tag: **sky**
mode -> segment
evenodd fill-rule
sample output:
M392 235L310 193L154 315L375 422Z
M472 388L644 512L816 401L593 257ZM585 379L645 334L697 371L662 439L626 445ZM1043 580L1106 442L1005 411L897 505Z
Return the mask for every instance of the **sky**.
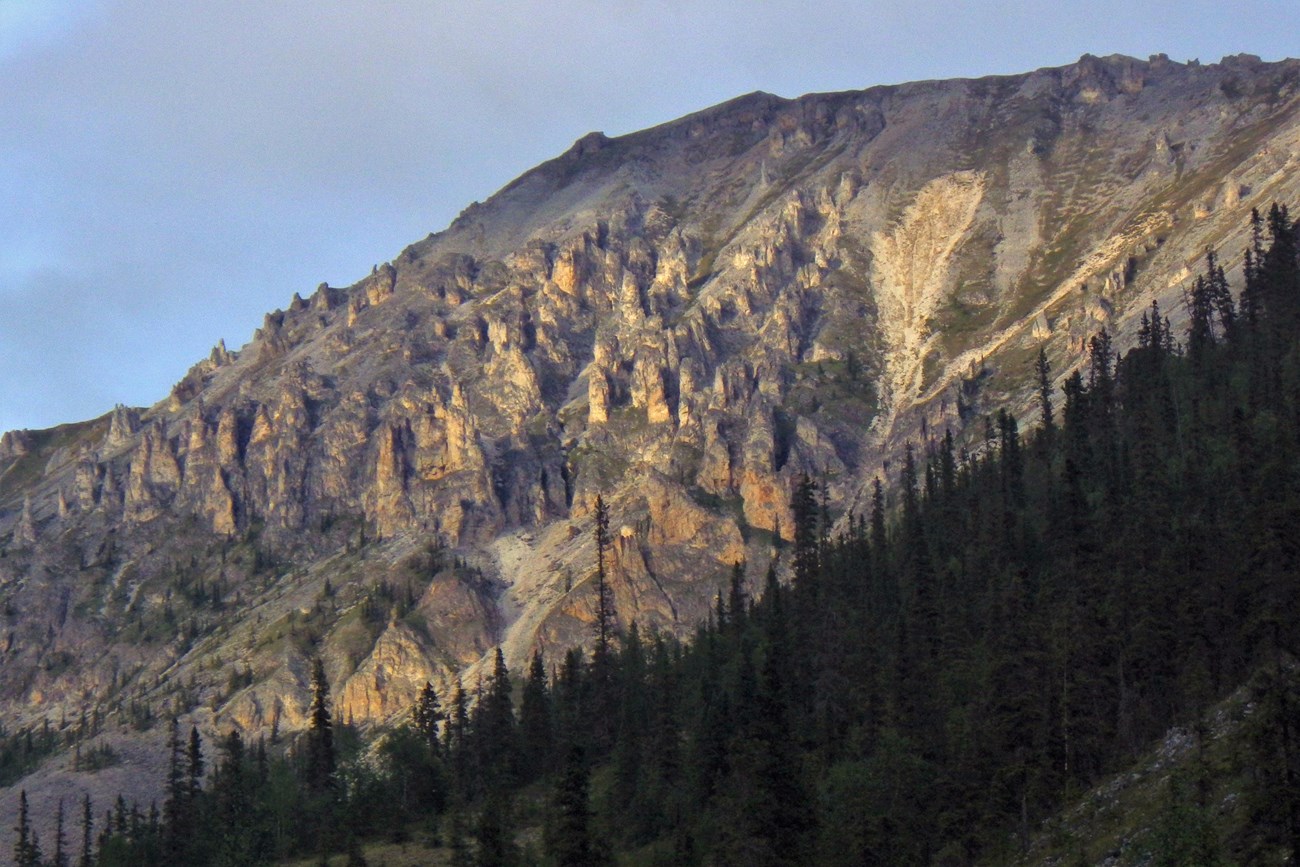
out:
M1015 73L1072 62L1085 53L1215 60L1241 51L1272 60L1300 54L1293 0L1024 2L948 0L724 3L707 0L498 0L0 0L0 430L39 428L99 416L116 404L151 405L221 338L234 349L246 343L264 315L324 282L345 287L520 174L594 129L615 136L658 124L756 89L788 96L926 79Z

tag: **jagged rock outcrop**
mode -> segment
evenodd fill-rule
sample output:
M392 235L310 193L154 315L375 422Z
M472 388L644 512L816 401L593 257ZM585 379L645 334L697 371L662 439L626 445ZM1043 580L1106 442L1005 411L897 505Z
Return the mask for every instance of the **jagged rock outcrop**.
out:
M0 460L10 460L29 454L33 441L32 432L25 430L9 431L0 436Z
M441 683L445 678L445 668L430 652L425 641L409 627L398 621L388 625L378 639L369 655L344 682L337 702L346 719L362 722L386 720L410 711L426 683Z
M120 448L132 442L132 438L139 428L140 420L140 414L138 410L119 404L114 407L110 417L110 425L102 444L103 450L112 450Z
M34 545L37 540L37 531L32 509L30 494L23 497L21 513L14 534L14 541L20 545Z

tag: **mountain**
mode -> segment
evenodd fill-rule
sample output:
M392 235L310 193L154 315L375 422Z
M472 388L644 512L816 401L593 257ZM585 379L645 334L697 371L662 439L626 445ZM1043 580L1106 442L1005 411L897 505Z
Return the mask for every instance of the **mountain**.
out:
M155 405L43 431L10 431L0 441L0 716L8 735L50 727L49 752L18 750L0 782L23 786L46 813L56 790L155 792L163 777L156 748L173 713L209 731L292 732L306 726L310 658L322 656L340 717L365 729L406 715L427 680L446 696L459 675L471 688L497 645L518 671L536 646L555 654L590 637L595 613L593 503L601 495L612 511L610 569L619 623L685 635L704 617L737 560L761 576L779 539L792 537L791 489L806 474L823 481L833 516L862 515L874 476L895 474L903 443L949 428L974 450L983 444L986 414L1003 407L1026 413L1034 394L1033 359L1045 347L1057 384L1082 361L1087 340L1104 327L1128 347L1153 299L1178 327L1187 318L1182 296L1208 250L1219 250L1235 280L1253 208L1300 199L1300 63L1240 56L1210 65L1085 56L1072 65L1022 75L902 85L788 100L759 92L628 137L592 133L346 289L325 286L269 315L250 343L236 352L219 345ZM118 757L93 773L74 769L71 742Z

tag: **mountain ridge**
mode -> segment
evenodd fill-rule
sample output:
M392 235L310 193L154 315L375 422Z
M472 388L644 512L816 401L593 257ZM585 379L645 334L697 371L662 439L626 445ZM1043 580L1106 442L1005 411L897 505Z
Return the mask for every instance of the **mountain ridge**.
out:
M587 639L593 613L591 507L601 493L614 511L611 571L621 621L683 634L695 626L736 559L760 573L792 526L788 491L804 472L824 479L835 516L861 513L870 482L903 447L949 427L977 450L988 411L1031 403L1030 361L1045 345L1058 382L1081 360L1086 339L1105 326L1127 347L1152 298L1178 323L1181 294L1208 247L1235 263L1252 205L1300 200L1300 61L1264 63L1243 55L1208 66L1085 56L1077 64L1016 75L905 84L787 99L757 92L625 137L590 133L345 290L327 286L272 313L238 353L219 345L158 404L39 432L9 432L0 443L0 594L6 607L0 717L19 727L97 707L131 736L133 706L160 718L177 711L209 730L300 728L307 704L307 657L324 656L342 717L375 727L403 715L426 679L446 693L459 675L471 682L499 643L517 668L535 646L555 651Z

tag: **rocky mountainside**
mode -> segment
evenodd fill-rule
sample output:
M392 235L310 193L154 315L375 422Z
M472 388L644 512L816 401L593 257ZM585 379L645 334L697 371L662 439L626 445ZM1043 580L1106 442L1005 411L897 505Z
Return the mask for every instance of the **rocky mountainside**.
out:
M87 746L108 744L118 763L91 773L66 750L15 771L39 808L59 791L144 791L161 783L158 721L177 714L209 731L288 732L304 726L310 657L323 656L340 718L366 728L404 715L426 680L445 694L458 675L472 687L484 656L499 644L515 669L538 647L552 654L590 637L594 608L593 502L600 493L612 508L612 575L620 623L684 633L702 618L734 561L747 561L755 585L791 523L787 503L793 482L807 472L824 483L833 516L851 515L903 444L949 428L977 448L986 413L1003 405L1028 413L1034 357L1045 346L1057 376L1070 372L1089 337L1104 326L1126 346L1152 300L1178 325L1183 292L1209 248L1238 267L1250 208L1300 200L1300 62L1237 57L1212 65L1084 56L1077 64L1022 75L903 85L789 100L757 92L654 129L614 139L593 132L347 289L325 286L269 315L251 342L235 353L219 345L154 406L43 431L8 432L0 442L0 717L7 732L44 724Z

